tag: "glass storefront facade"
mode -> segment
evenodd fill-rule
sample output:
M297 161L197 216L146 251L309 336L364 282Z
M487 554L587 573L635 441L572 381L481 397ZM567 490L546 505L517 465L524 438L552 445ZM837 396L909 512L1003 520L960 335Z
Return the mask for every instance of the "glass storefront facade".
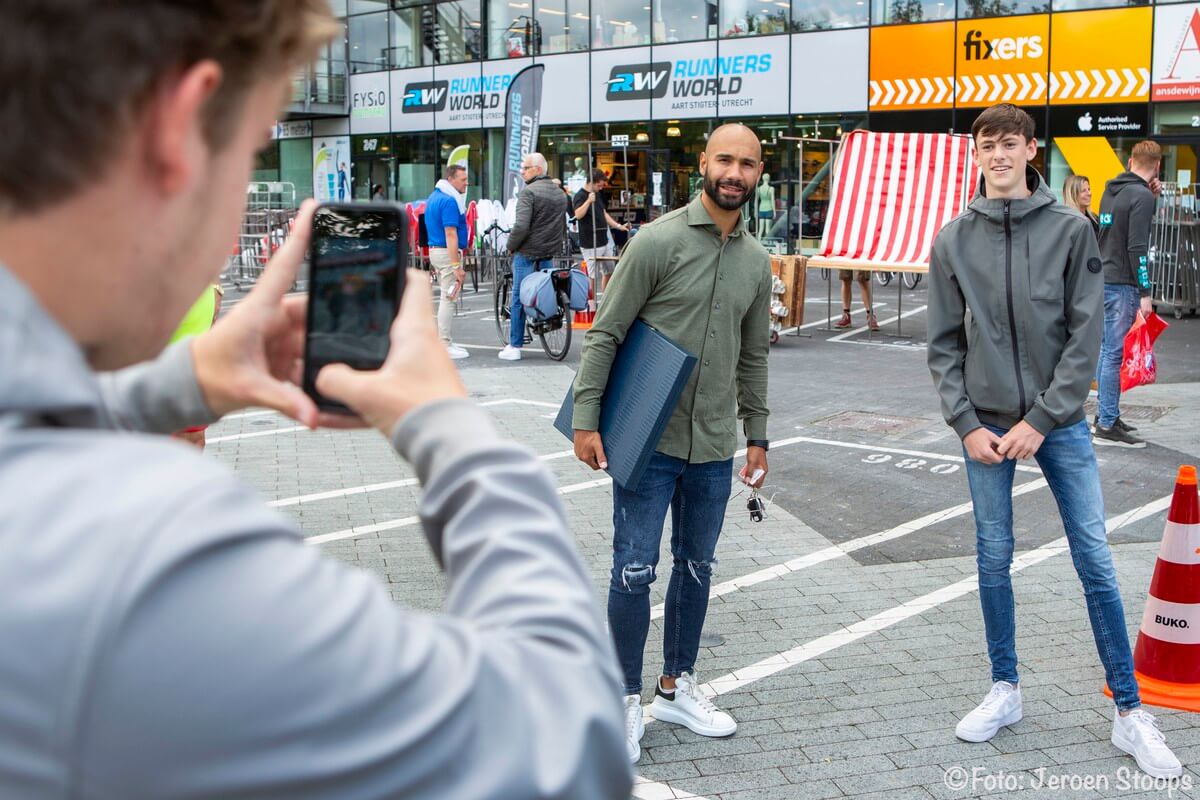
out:
M817 244L828 203L831 154L839 137L850 130L965 132L984 107L1005 99L1033 114L1042 146L1036 164L1057 192L1070 173L1103 175L1127 159L1130 146L1141 138L1156 137L1166 148L1163 178L1195 177L1200 146L1200 40L1195 41L1200 2L1147 4L1136 0L618 0L332 0L346 19L347 39L329 50L327 70L335 72L338 47L344 48L352 108L345 128L355 143L374 138L388 141L388 152L354 150L354 196L379 183L391 199L406 201L427 197L452 151L466 145L472 198L496 197L502 184L503 91L514 74L534 61L546 65L539 150L547 156L552 175L571 185L597 166L610 173L613 215L639 222L686 203L699 189L698 158L713 127L734 119L753 126L762 141L767 175L748 222L790 250ZM282 176L304 148L282 141L262 172Z

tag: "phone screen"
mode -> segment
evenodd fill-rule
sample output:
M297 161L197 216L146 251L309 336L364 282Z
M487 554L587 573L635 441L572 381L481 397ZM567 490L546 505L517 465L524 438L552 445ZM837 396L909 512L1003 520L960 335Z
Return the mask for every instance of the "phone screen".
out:
M397 312L404 283L406 241L404 216L398 208L360 204L356 206L321 206L315 211L310 249L309 295L304 384L305 391L324 409L345 410L341 405L320 397L315 388L316 376L324 365L342 362L356 369L378 369L388 354L390 329Z

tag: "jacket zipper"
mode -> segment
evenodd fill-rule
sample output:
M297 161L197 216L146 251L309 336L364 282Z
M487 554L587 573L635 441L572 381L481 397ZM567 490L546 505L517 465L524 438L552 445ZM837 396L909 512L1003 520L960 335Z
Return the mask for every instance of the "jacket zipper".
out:
M1006 288L1007 302L1013 357L1019 395L1020 418L1024 418L1026 413L1025 394L1021 365L1013 295L1012 256L1012 235L1010 219L1010 201L1006 200L1004 206Z

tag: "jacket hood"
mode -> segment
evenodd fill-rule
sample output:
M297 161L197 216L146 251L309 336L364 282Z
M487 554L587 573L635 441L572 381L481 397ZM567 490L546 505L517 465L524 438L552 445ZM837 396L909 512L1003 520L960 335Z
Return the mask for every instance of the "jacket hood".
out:
M13 423L12 415L24 418L35 417L79 427L95 427L104 416L102 398L98 382L79 347L41 305L25 285L0 263L0 426Z
M981 173L974 197L968 206L969 209L984 216L995 223L1003 224L1005 205L1009 205L1009 215L1011 220L1018 221L1035 210L1058 202L1057 198L1049 188L1040 174L1033 167L1026 165L1026 183L1031 192L1030 196L1026 198L1007 200L1003 198L990 198L986 196L986 184Z
M1149 185L1144 179L1132 172L1126 171L1113 178L1106 182L1105 192L1110 193L1114 196L1118 194L1124 189L1132 185L1139 185L1149 189Z

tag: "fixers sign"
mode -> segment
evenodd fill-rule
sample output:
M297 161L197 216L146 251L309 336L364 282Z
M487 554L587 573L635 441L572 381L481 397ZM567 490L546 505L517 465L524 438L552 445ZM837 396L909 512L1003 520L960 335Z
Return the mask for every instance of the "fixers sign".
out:
M904 110L950 108L954 106L955 86L955 52L956 30L954 22L873 27L870 32L870 55L869 110ZM988 50L980 38L979 56Z
M984 107L1000 102L1031 104L1044 102L1046 95L1050 21L1047 15L1026 16L962 21L957 25L958 43L956 59L957 106L962 107Z
M1072 105L1083 103L1145 102L1149 96L1151 49L1153 9L1146 7L1058 14L1051 15L1051 65L1049 96L1051 105Z
M1155 101L1192 101L1200 99L1200 4L1192 4L1161 6L1155 8L1154 23L1154 49L1151 99Z

